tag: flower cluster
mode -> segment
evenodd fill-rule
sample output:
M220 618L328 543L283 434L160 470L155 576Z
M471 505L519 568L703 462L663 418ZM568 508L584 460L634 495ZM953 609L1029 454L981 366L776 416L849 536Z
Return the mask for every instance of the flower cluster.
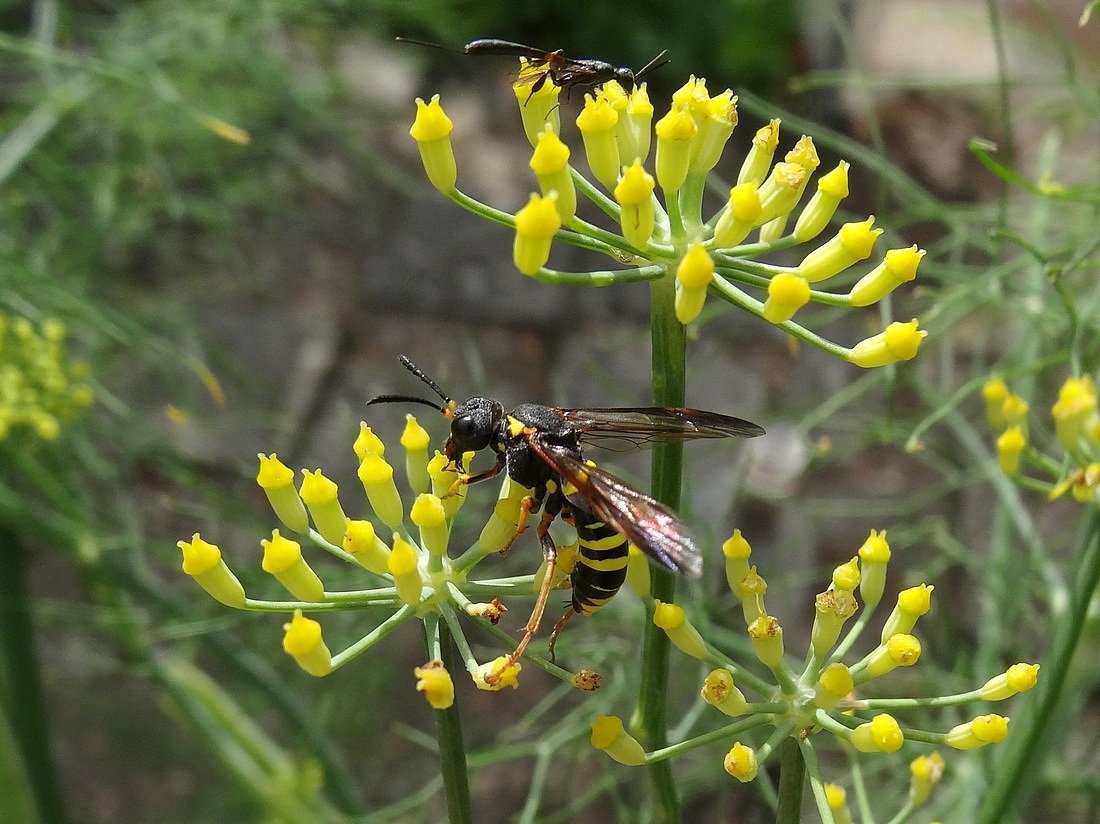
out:
M1077 501L1100 503L1100 418L1097 407L1097 391L1093 378L1088 374L1069 378L1064 382L1050 411L1059 454L1050 454L1032 446L1028 423L1029 404L1026 399L1012 392L1002 378L992 378L984 384L982 391L988 423L998 435L997 442L998 458L1001 470L1020 484L1044 492L1052 499L1063 495L1068 491ZM1022 467L1024 463L1047 477L1037 478L1024 474Z
M877 264L867 267L847 291L823 291L816 286L869 260L879 234L872 217L843 224L837 232L789 267L754 260L761 255L814 241L828 227L848 189L848 163L842 162L818 179L811 196L792 221L821 161L811 138L803 135L778 162L779 120L758 129L725 203L704 218L703 194L738 120L737 99L729 89L711 97L704 79L693 77L673 95L669 111L654 123L654 110L643 82L629 92L613 80L586 97L576 121L593 183L570 164L571 149L561 139L559 88L547 80L532 94L531 71L522 71L514 87L524 129L533 149L530 165L540 188L514 216L479 202L457 189L457 168L450 137L453 125L436 95L428 102L417 98L417 114L412 129L430 183L460 206L515 230L514 263L521 272L547 282L597 286L611 283L662 281L675 289L675 315L685 324L697 319L708 295L714 295L858 366L875 367L915 357L925 334L915 321L890 323L885 330L849 348L824 339L792 319L809 302L848 307L869 307L915 276L924 251L915 246L888 250ZM630 268L602 271L566 272L546 268L555 238L605 255ZM582 195L617 225L613 232L578 217L578 195Z
M38 328L28 319L0 314L0 440L17 428L25 430L44 440L53 440L59 435L62 422L71 419L81 410L91 405L94 393L86 381L88 370L86 363L68 359L65 349L66 329L57 319L47 319Z
M258 482L281 525L259 543L263 553L261 567L292 596L292 600L251 599L216 545L195 534L190 541L179 541L183 570L219 602L237 609L288 614L282 648L310 675L324 676L363 653L404 624L418 618L425 624L430 660L414 670L415 686L434 709L447 709L455 699L452 675L443 664L444 634L452 638L475 685L485 691L517 686L522 664L504 655L483 663L476 660L458 617L471 618L506 645L515 648L515 639L495 625L505 610L501 597L535 594L542 580L538 575L473 580L470 573L481 560L507 547L516 535L522 500L530 491L506 479L494 508L477 541L456 556L449 552L451 525L466 499L466 486L458 482L462 475L438 450L429 457L430 436L410 414L401 440L406 478L415 500L406 508L382 441L363 422L353 448L359 461L358 477L373 519L348 518L341 503L337 484L319 471L304 470L296 487L295 473L274 455L259 455ZM367 608L387 614L373 629L335 654L324 639L320 622L305 614ZM337 592L326 588L310 557L325 553L357 568L375 587ZM599 680L590 672L571 673L528 651L523 658L582 690L596 689ZM576 538L563 531L556 539L566 555Z
M994 713L978 715L941 733L904 727L890 711L959 706L978 701L997 702L1035 686L1039 665L1019 662L976 689L956 694L928 697L860 697L869 682L918 663L924 648L913 632L918 621L930 609L933 587L924 584L900 591L873 650L855 662L845 660L884 597L887 566L892 554L884 532L872 532L853 558L835 569L829 587L817 595L810 644L801 667L794 667L784 647L783 625L765 609L766 581L749 562L751 547L739 530L723 544L727 581L744 614L749 640L759 666L738 663L694 628L682 607L656 602L652 619L681 651L713 667L700 686L703 700L721 714L737 720L660 750L646 752L614 716L598 716L592 727L592 744L620 763L634 765L654 763L710 743L724 742L723 769L742 782L751 781L785 739L793 737L809 753L805 760L815 785L824 789L817 796L823 820L844 820L838 812L845 802L843 788L824 786L811 751L828 736L861 753L895 753L908 742L965 750L1000 742L1008 735L1009 718ZM909 811L923 803L945 769L942 757L934 751L911 762L912 784L906 807L894 820L904 820ZM766 727L773 728L765 742L755 747L743 740L747 733Z

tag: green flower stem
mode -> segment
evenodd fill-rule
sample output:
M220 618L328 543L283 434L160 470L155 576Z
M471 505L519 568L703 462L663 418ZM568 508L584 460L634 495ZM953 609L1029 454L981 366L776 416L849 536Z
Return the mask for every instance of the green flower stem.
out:
M728 738L754 728L767 725L770 720L762 717L748 717L696 737L646 753L646 765L655 764L705 745Z
M888 821L887 824L905 824L909 819L915 810L916 808L910 800L908 799L895 816Z
M873 606L865 605L863 610L859 615L844 638L837 646L827 661L826 666L841 660L858 639L866 628L873 616L874 610Z
M5 701L7 715L30 783L36 807L42 821L61 824L68 820L51 744L49 717L37 658L34 626L32 622L32 598L27 586L26 555L19 535L5 525L0 527L0 625L0 679L0 698Z
M803 788L805 782L806 764L798 740L794 737L788 736L782 741L780 760L780 775L778 792L779 804L776 814L776 824L798 824L801 820L801 812Z
M470 581L460 586L461 591L467 595L497 595L522 593L534 597L534 575L524 575L504 578Z
M444 603L439 606L439 613L448 627L453 641L463 661L464 666L471 675L476 671L479 665L466 639L452 604Z
M730 249L723 250L720 254L721 257L734 259L741 258L754 258L775 251L789 248L800 244L791 234L772 241L754 243L737 246Z
M449 824L472 824L473 818L459 706L457 700L447 709L433 711ZM435 634L438 646L428 643L429 657L439 657L449 672L453 672L454 654L447 626L436 621Z
M844 360L849 360L851 350L833 343L813 333L791 320L774 325L799 339ZM710 285L710 290L729 302L751 313L763 318L763 304L749 296L721 278L715 278Z
M650 289L653 403L658 406L684 407L686 391L686 337L684 327L676 318L674 309L675 281L671 275L651 283ZM648 752L667 747L666 698L669 665L670 642L666 633L652 623L653 610L648 606L642 650L639 697L631 724L633 734ZM656 443L652 455L652 493L656 499L675 509L679 507L682 475L682 444ZM660 824L680 821L681 815L678 791L668 762L662 761L649 766L649 776L655 799L655 820ZM651 595L665 603L674 602L676 580L672 573L654 568L651 572Z
M669 233L673 246L681 248L685 245L687 236L683 222L679 201L679 190L672 192L665 192L665 198L669 219Z
M326 600L321 602L289 601L276 601L247 598L240 609L259 612L292 612L296 609L307 611L331 611L351 609L357 607L396 606L398 602L395 588L384 588L379 590L355 592L326 592Z
M310 528L307 533L310 540L321 549L330 554L348 563L358 567L359 563L352 554L335 545L330 543L318 532L314 529Z
M618 204L590 181L574 167L568 166L576 189L595 205L616 223L620 221L620 208Z
M415 609L411 606L405 605L362 638L341 652L332 657L332 668L336 669L361 654L415 616Z
M798 691L798 686L794 677L784 663L770 669L780 687L783 694L788 696L792 696Z
M799 738L796 745L799 747L816 805L823 824L834 824L834 819L831 808L828 803L815 750L809 740Z
M658 264L643 267L623 270L608 270L577 272L564 272L543 267L530 277L539 281L556 285L581 286L590 286L595 287L619 284L651 281L661 277L666 269Z
M851 732L850 728L823 709L817 709L814 713L814 719L818 726L845 741L849 741ZM852 722L857 725L864 722L858 719L851 719Z
M977 819L980 824L994 824L1011 817L1011 809L1020 804L1025 790L1031 786L1039 773L1049 745L1042 739L1067 690L1070 665L1088 616L1090 600L1100 581L1100 511L1094 506L1090 511L1083 541L1077 556L1068 567L1076 571L1067 610L1055 617L1051 650L1040 671L1042 675L1026 706L1021 706L1016 715L1015 727L1001 752Z
M689 174L679 192L677 200L681 211L686 233L690 236L702 236L704 225L701 214L703 192L706 184L707 175Z
M857 808L861 819L866 824L874 824L874 818L871 806L870 796L867 790L863 766L857 750L851 746L844 746L844 750L847 761Z
M865 699L850 701L842 701L835 707L838 711L851 709L856 711L890 709L914 709L960 705L982 700L980 688L971 691L952 695L924 698L895 698Z
M1056 479L1061 477L1063 473L1063 465L1032 446L1029 445L1025 447L1023 455L1024 459L1030 464L1040 469L1049 475Z
M523 661L528 661L552 676L568 684L573 685L574 673L554 664L547 658L532 651L530 647L523 654ZM518 643L516 639L506 631L483 620L477 620L483 629L510 648L514 649Z
M716 266L720 268L726 267L740 274L762 276L764 280L758 280L752 285L761 285L766 286L771 277L781 274L798 274L798 267L789 267L766 263L752 259L731 257L718 253L714 255Z

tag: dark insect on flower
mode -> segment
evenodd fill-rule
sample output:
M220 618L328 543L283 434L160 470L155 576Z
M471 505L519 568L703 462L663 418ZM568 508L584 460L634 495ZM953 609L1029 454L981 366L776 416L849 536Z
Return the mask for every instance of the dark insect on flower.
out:
M451 419L451 432L443 450L453 466L459 466L463 454L491 448L496 455L495 465L481 472L460 478L455 487L493 478L503 470L514 482L532 491L522 500L516 532L508 546L526 529L530 514L543 512L536 530L547 563L546 577L520 643L507 659L513 665L537 631L545 609L558 551L548 529L558 515L577 528L580 547L571 577L572 604L551 635L551 658L555 638L574 613L592 614L612 598L625 581L629 542L635 544L656 564L669 571L698 577L702 567L702 553L683 520L666 506L582 457L585 446L640 448L654 443L732 437L754 437L764 434L763 428L739 418L695 409L657 407L568 409L525 403L507 413L499 400L477 396L460 403L450 399L436 383L403 355L400 362L442 398L444 404L408 395L381 395L367 403L414 402L435 408Z
M548 80L565 91L567 97L574 86L593 86L615 80L629 90L650 72L670 62L667 50L663 50L645 66L636 72L626 67L617 67L605 61L596 59L575 59L567 57L561 49L549 51L510 41L492 38L477 39L468 43L460 50L410 38L396 37L398 41L437 48L474 56L485 55L522 57L528 62L520 77L521 81L532 83L529 96L538 92Z

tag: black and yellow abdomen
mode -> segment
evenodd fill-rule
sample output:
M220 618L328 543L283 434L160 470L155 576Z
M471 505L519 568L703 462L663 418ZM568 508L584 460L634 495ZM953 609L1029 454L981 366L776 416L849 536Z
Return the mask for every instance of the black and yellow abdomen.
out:
M628 553L628 543L626 538L604 522L589 520L593 516L578 510L574 515L579 542L576 564L571 576L573 609L580 614L591 614L608 602L617 592L625 582Z

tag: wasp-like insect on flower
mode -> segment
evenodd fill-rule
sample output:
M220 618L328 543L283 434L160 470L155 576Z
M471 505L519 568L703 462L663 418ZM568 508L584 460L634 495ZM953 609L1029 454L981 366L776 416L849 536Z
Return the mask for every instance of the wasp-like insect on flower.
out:
M398 36L395 40L471 55L512 56L526 59L526 64L520 76L520 82L531 84L529 96L538 92L548 80L565 91L567 99L572 88L576 86L589 87L616 80L628 90L632 89L645 75L670 62L667 50L663 50L645 66L636 72L626 67L617 67L610 63L599 59L576 59L567 57L561 49L549 51L510 41L492 38L484 38L471 41L460 49L452 49L438 44Z
M637 546L657 565L672 572L698 577L702 568L702 553L684 521L665 505L583 458L584 447L618 445L636 449L655 443L731 437L755 437L765 433L760 426L735 417L696 409L659 407L567 409L529 403L519 405L508 414L499 400L476 396L458 404L407 357L401 356L402 364L441 397L443 403L407 395L381 395L367 403L413 402L430 406L451 419L451 433L443 449L452 466L460 468L463 454L491 448L497 462L485 471L459 477L456 487L489 479L505 471L511 480L530 491L521 504L516 532L508 546L526 529L530 514L542 512L536 531L546 562L546 576L521 640L509 657L507 666L518 660L541 624L555 570L558 551L548 529L558 515L576 527L580 546L570 580L572 591L571 606L555 626L549 643L552 661L554 640L574 613L592 614L611 599L625 582L629 542Z

